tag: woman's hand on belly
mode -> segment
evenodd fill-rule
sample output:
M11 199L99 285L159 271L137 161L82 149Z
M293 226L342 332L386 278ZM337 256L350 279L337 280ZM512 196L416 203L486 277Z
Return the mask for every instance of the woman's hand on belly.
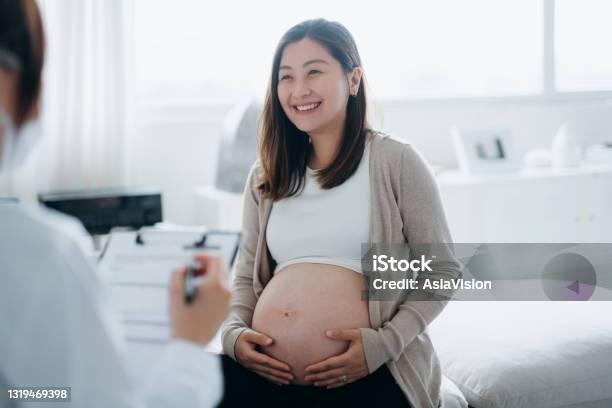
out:
M333 265L306 263L291 264L276 274L265 287L258 300L252 317L251 328L274 339L274 345L258 348L261 352L287 363L291 366L294 379L292 383L302 385L313 383L305 380L307 367L323 361L331 357L342 355L347 351L350 341L328 338L326 331L332 329L346 329L370 327L367 302L363 297L364 284L363 276L351 270Z
M246 329L241 333L236 342L234 352L237 361L243 366L277 384L278 385L287 384L294 379L289 365L283 362L273 358L256 350L256 346L269 346L273 344L274 340L265 335L250 329Z
M342 330L338 329L326 331L326 335L330 338L336 340L344 340L349 341L349 347L344 353L331 357L320 362L306 367L306 381L313 382L315 386L324 386L330 389L339 387L348 384L368 375L369 371L367 366L361 334L359 329L348 329Z

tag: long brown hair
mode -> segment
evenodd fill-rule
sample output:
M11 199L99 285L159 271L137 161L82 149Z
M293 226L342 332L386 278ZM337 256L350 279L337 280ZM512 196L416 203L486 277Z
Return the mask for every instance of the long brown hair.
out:
M356 44L351 34L342 24L322 19L306 20L294 26L283 35L275 51L270 79L263 109L259 122L258 137L258 147L261 166L257 187L265 196L275 201L298 194L304 186L307 162L312 153L308 134L298 129L287 117L280 103L277 89L279 80L278 75L281 58L286 46L306 38L312 39L328 50L333 57L339 62L344 72L349 73L355 68L362 66ZM334 161L327 167L316 172L317 181L323 189L330 189L343 183L355 172L363 156L367 134L365 77L362 77L357 94L348 100L344 133L338 153Z

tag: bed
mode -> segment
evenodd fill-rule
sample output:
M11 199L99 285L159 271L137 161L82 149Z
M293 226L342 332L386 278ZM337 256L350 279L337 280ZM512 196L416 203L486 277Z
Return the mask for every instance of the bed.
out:
M500 302L496 301L451 301L443 311L430 325L428 329L441 363L443 375L441 388L442 408L531 408L612 408L612 301L569 302L535 301ZM124 324L128 340L128 357L135 367L135 378L140 378L149 368L169 334L168 325L143 325L125 320ZM217 337L210 346L211 351L219 352L221 339Z
M452 301L429 327L429 332L441 363L443 373L442 396L443 408L464 408L468 405L474 408L562 407L567 408L612 408L612 302L601 301L575 302L518 301L510 302L482 301L468 302Z

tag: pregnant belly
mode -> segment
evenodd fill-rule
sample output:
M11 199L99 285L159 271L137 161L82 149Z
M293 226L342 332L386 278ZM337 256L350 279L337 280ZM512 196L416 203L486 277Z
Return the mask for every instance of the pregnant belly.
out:
M273 346L262 347L261 351L290 365L295 378L294 384L306 384L304 371L307 366L343 352L347 349L348 342L329 339L324 333L329 329L352 329L370 326L367 301L362 300L363 280L361 275L346 268L327 264L301 263L287 266L277 273L266 286L256 305L251 328L274 338Z

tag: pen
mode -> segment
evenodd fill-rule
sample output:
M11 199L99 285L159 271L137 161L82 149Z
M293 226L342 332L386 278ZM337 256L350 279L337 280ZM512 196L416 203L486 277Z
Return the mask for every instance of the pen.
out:
M185 301L188 305L192 302L195 297L196 293L195 276L196 271L200 269L200 266L198 262L192 259L187 266L187 272L184 283L184 293Z

